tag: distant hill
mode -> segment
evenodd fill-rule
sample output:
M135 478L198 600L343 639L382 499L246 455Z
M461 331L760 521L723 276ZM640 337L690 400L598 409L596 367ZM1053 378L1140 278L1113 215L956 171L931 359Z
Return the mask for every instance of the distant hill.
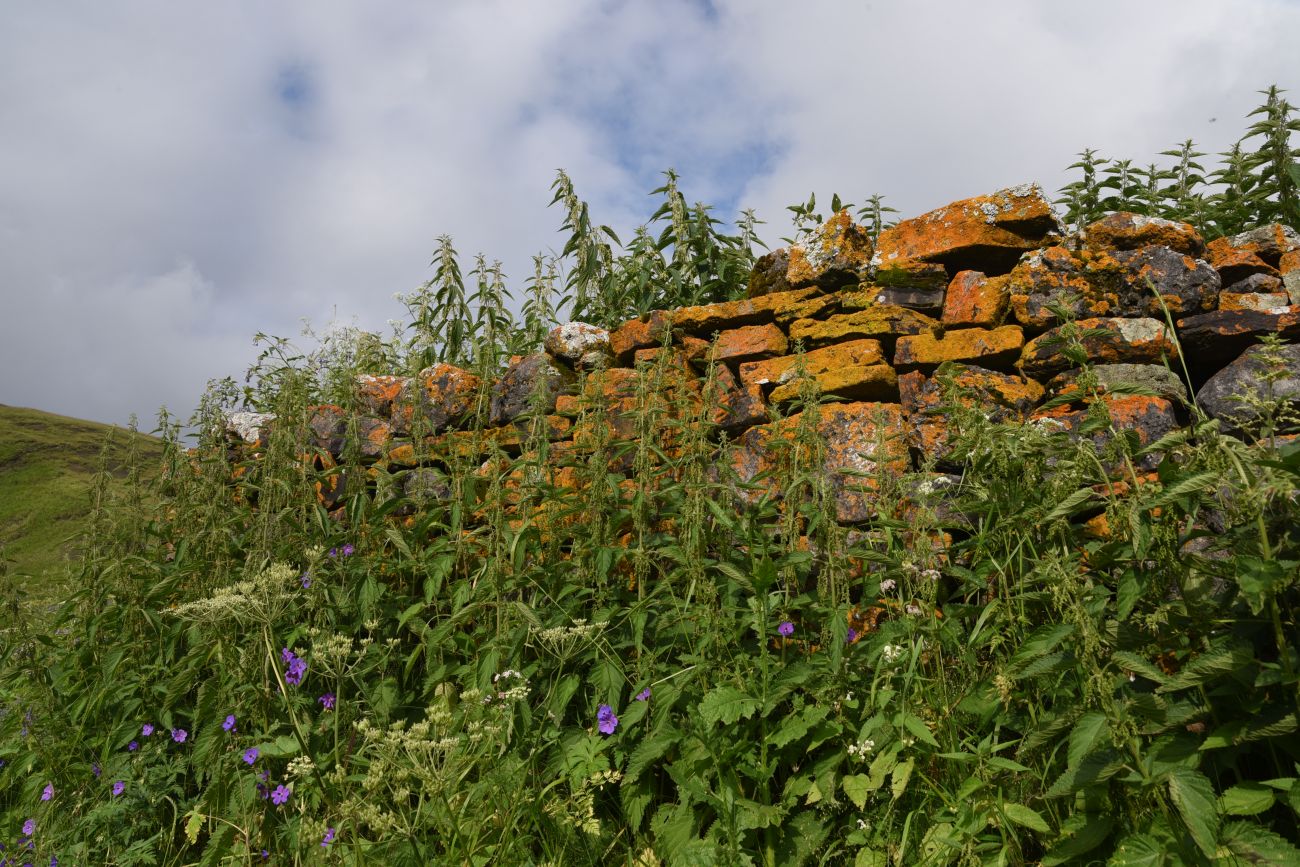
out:
M113 437L108 456L108 469L118 477L124 476L123 460L130 433L122 428L30 409L0 405L0 556L4 583L21 583L43 598L60 585L61 568L75 555L75 540L90 509L90 490L107 437ZM146 466L151 466L162 454L162 440L142 434L134 434Z

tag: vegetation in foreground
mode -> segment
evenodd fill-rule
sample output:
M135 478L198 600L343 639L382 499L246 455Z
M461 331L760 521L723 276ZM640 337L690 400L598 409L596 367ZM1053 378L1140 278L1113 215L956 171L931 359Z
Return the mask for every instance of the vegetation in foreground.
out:
M949 409L966 457L958 484L910 492L877 478L880 518L852 533L834 523L814 426L798 426L774 472L782 496L737 509L733 481L708 472L717 438L703 417L671 428L655 412L655 368L645 369L637 439L593 449L571 467L577 486L549 485L541 429L520 453L447 458L448 499L431 502L358 486L335 521L318 501L304 450L307 405L351 402L355 375L418 368L438 357L492 372L515 347L533 345L562 305L619 317L631 308L731 296L747 273L747 245L715 235L705 208L684 209L670 177L661 233L615 257L560 178L572 232L566 300L551 298L560 274L541 261L523 324L505 321L501 272L480 259L468 297L448 241L440 250L435 281L411 297L412 329L395 339L341 333L307 356L273 340L245 388L216 383L196 420L204 439L188 454L165 417L163 470L152 483L139 471L93 511L72 598L51 625L11 607L0 645L0 858L42 864L380 863L387 864L1293 864L1300 860L1297 635L1300 453L1270 435L1293 420L1276 407L1260 440L1231 438L1207 421L1153 444L1161 481L1119 496L1106 470L1147 456L1121 435L1100 455L1092 441L992 423L953 400ZM232 466L223 438L223 411L239 404L276 413L278 421L258 461ZM1091 538L1077 519L1103 510L1113 533ZM1261 201L1283 207L1277 172ZM596 397L582 411L597 419L606 410ZM232 498L232 474L242 476L244 499Z

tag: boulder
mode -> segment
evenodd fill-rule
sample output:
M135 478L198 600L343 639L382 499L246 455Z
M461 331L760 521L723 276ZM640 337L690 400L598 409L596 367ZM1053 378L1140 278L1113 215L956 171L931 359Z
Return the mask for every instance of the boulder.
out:
M977 408L993 422L1022 421L1030 414L1042 399L1045 389L1036 382L969 364L950 363L942 365L931 377L917 370L899 377L900 400L909 422L908 444L922 455L945 459L951 454L949 416L944 410L945 393L950 393L952 399L964 406Z
M1121 308L1127 313L1142 313L1163 318L1165 308L1173 314L1190 314L1214 309L1221 284L1220 275L1204 261L1163 246L1149 246L1136 250L1116 252L1113 257L1126 268L1126 291L1120 299Z
M819 394L861 401L896 401L898 397L898 377L893 367L884 363L869 364L850 364L823 371L812 376ZM795 377L772 390L768 400L774 405L783 405L798 399L803 384Z
M318 449L336 457L342 454L347 431L348 415L344 409L336 405L325 404L308 407L308 428L311 444Z
M479 393L481 382L479 377L458 367L444 363L437 363L422 370L405 388L395 403L391 419L393 433L400 436L410 435L415 427L421 428L424 433L438 432L460 424L473 410ZM418 411L419 423L415 424L415 415Z
M1284 284L1282 278L1263 273L1256 273L1223 288L1222 293L1242 294L1277 293L1284 291Z
M369 416L363 416L356 419L356 427L360 457L371 460L377 459L385 454L389 447L392 436L391 426L388 420Z
M903 335L930 332L938 325L937 321L916 311L892 305L878 305L854 312L834 315L821 320L803 319L795 321L790 327L790 340L802 340L811 348L847 340L888 338Z
M1122 313L1120 298L1125 291L1126 269L1109 252L1084 250L1076 251L1060 246L1033 252L1016 265L1007 278L1007 289L1016 320L1023 325L1038 328L1051 326L1058 321L1057 316L1049 309L1049 305L1060 305L1079 317L1114 315Z
M1293 305L1280 308L1271 308L1266 312L1246 309L1222 310L1178 319L1175 324L1187 363L1198 375L1214 371L1240 354L1266 334L1276 333L1286 338L1300 337L1300 306Z
M772 252L760 258L752 271L747 295L752 298L785 291L815 286L828 291L858 283L868 277L874 244L866 230L854 223L846 209L838 212L801 242Z
M1115 251L1129 251L1151 246L1166 247L1180 254L1196 257L1204 252L1205 244L1201 235L1193 226L1187 223L1125 212L1115 212L1083 228L1079 234L1083 246L1091 249Z
M1186 384L1171 370L1161 365L1120 363L1095 365L1091 369L1101 393L1127 389L1140 389L1178 404L1186 404L1189 400L1189 393ZM1076 383L1082 372L1078 370L1068 370L1054 377L1048 384L1048 389L1057 396L1077 389Z
M421 467L408 472L402 482L403 495L412 500L417 507L427 507L434 504L449 503L452 497L452 490L449 477L442 470L429 467Z
M396 404L408 386L411 378L401 376L361 374L357 376L355 392L358 406L361 412L372 416L383 417L390 417Z
M761 388L758 384L738 380L726 365L719 365L716 369L716 382L718 402L713 421L728 432L733 433L768 420L767 405L764 400Z
M970 326L993 327L1001 324L1006 315L1010 301L1008 276L989 278L979 271L965 270L956 274L947 287L940 321L946 326Z
M1229 285L1257 274L1272 276L1278 276L1278 271L1260 256L1257 250L1233 245L1230 238L1217 238L1206 246L1206 255L1210 264L1220 275L1223 283Z
M610 333L610 348L618 363L625 364L630 362L635 351L639 349L655 347L662 344L669 328L668 323L662 314L656 313L646 318L630 320Z
M255 446L264 447L269 441L270 427L275 418L275 414L243 411L230 413L226 418L225 427L226 434L232 434L244 443Z
M722 332L718 336L712 350L714 360L741 362L784 355L788 349L788 340L780 328L773 324L746 326Z
M977 362L989 365L1010 364L1018 358L1025 341L1022 329L1018 326L1010 325L993 329L969 328L946 331L941 337L928 333L899 337L894 356L894 365L901 369L936 367L945 362Z
M1083 434L1082 429L1094 418L1090 409L1072 409L1064 405L1035 412L1028 421L1067 431L1073 439L1085 435L1091 439L1098 452L1105 450L1113 440L1115 434L1130 431L1136 433L1139 449L1180 428L1174 405L1169 401L1158 397L1123 395L1104 395L1099 399L1110 417L1110 427ZM1137 463L1139 467L1146 470L1154 469L1160 462L1162 454L1149 454ZM1119 461L1106 465L1109 471L1118 472L1122 465Z
M1257 430L1261 420L1261 406L1274 405L1292 419L1291 429L1295 427L1294 419L1300 412L1300 343L1273 348L1256 346L1248 348L1236 359L1209 379L1197 393L1197 404L1210 416L1220 420L1226 430L1237 432Z
M1220 294L1219 303L1219 309L1224 311L1245 310L1263 313L1269 313L1279 309L1289 307L1291 303L1290 298L1286 293L1235 293L1225 292Z
M611 355L610 334L607 330L585 323L576 321L557 326L548 333L544 342L544 348L553 357L576 369L591 369L607 362Z
M802 357L807 374L815 377L834 370L853 366L881 364L885 361L881 343L873 339L857 339L806 352ZM741 381L747 385L765 387L782 385L795 379L798 356L788 355L780 357L744 363L739 368Z
M535 394L541 402L536 410L548 414L554 412L556 397L575 382L574 374L555 365L545 353L533 353L510 365L497 383L492 388L490 402L490 419L493 426L506 424L531 410Z
M1048 245L1063 230L1050 202L1036 184L1025 184L988 195L958 201L915 218L904 220L880 233L872 266L877 272L909 267L912 262L942 264L950 273L970 269L993 275L1007 273L1024 252Z
M682 308L658 314L664 322L671 324L674 333L678 335L690 335L708 338L715 332L747 325L755 325L815 315L824 309L831 302L814 289L807 288L770 294L759 297Z
M1152 318L1093 318L1057 327L1028 342L1022 351L1019 366L1025 373L1036 376L1054 374L1074 366L1073 362L1061 354L1068 329L1088 330L1105 329L1106 333L1081 339L1082 348L1088 360L1093 363L1130 363L1143 364L1160 363L1177 358L1178 352L1172 335L1164 324Z

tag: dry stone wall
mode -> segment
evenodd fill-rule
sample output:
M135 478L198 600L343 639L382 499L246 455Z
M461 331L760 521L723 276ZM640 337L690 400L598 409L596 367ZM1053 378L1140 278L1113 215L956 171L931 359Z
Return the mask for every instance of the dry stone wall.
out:
M742 300L656 312L608 331L575 321L552 330L539 353L514 359L499 380L484 384L471 372L441 363L409 377L364 375L357 381L357 415L337 406L313 407L309 426L319 465L328 469L343 458L351 424L367 475L401 478L408 494L435 499L451 495L441 468L454 459L485 460L493 453L515 454L545 438L552 485L575 484L573 468L596 448L608 449L616 469L631 469L616 446L646 434L643 412L653 410L664 449L673 450L685 424L702 424L720 434L714 454L716 477L738 481L736 496L751 502L774 488L769 474L775 449L802 421L787 411L809 396L809 378L818 394L838 400L808 411L826 443L824 467L841 523L856 524L873 518L873 491L863 478L944 465L950 446L949 420L938 411L946 382L991 419L1045 425L1078 434L1093 402L1103 402L1116 429L1133 431L1144 445L1188 423L1190 400L1234 431L1250 421L1238 397L1254 388L1300 405L1300 346L1284 347L1281 370L1265 371L1257 344L1264 335L1300 336L1300 236L1275 224L1208 243L1187 223L1117 212L1068 234L1037 185L1027 185L951 204L884 230L875 242L842 211L802 242L760 258ZM264 444L271 418L242 412L230 419L230 437L249 450ZM317 487L322 501L334 508L347 489L341 473ZM1094 369L1098 389L1078 388L1081 357Z

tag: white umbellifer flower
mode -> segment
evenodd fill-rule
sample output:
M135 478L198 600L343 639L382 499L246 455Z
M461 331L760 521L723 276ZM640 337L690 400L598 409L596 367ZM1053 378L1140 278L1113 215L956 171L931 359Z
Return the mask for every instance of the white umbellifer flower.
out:
M882 661L887 664L891 664L903 656L904 652L904 648L899 645L887 644L882 648L881 653Z
M888 578L881 581L880 586L880 590L883 592L889 592L896 588L896 579Z

